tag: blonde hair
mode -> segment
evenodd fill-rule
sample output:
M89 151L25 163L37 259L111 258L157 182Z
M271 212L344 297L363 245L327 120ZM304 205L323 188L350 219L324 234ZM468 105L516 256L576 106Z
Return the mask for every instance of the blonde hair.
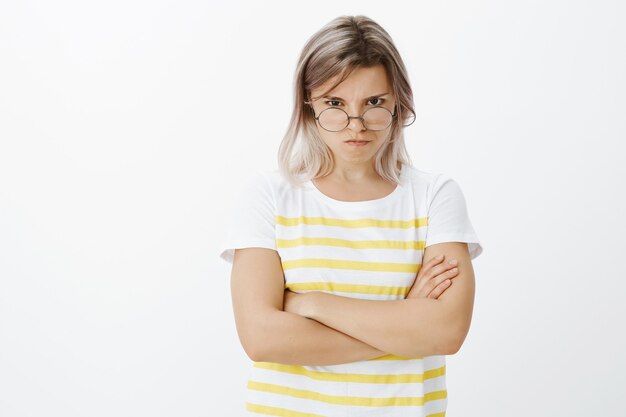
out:
M351 72L360 67L368 67L383 64L396 101L396 116L393 120L388 137L375 155L375 170L382 177L396 184L399 183L400 162L412 165L404 141L403 129L406 121L414 118L413 95L404 63L389 34L379 25L368 17L360 16L341 16L331 21L308 39L300 55L294 78L294 108L288 128L278 149L278 166L289 181L295 184L330 174L334 167L333 155L330 149L319 136L315 120L311 110L305 102L311 100L310 92L337 75L341 77L328 91L333 89L349 76ZM299 148L297 143L301 133L302 138Z

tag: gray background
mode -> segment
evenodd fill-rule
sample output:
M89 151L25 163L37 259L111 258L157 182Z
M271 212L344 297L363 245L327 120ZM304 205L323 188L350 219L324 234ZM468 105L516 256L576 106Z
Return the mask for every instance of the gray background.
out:
M317 29L340 14L366 14L389 31L408 66L418 115L416 123L405 131L409 150L418 169L450 174L463 187L471 220L486 250L474 263L477 285L473 325L460 353L448 357L449 416L621 416L625 377L623 240L625 235L624 152L626 101L626 5L617 1L318 1L314 3L173 1L5 1L0 2L0 413L3 417L44 416L181 416L243 416L245 385L250 362L237 339L230 299L230 265L219 258L234 197L241 182L259 169L275 169L277 149L291 114L293 69L303 44Z

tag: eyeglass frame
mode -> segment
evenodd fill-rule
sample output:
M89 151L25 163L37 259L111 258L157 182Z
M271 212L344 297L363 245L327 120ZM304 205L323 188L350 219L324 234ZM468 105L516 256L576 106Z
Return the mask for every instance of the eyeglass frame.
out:
M394 105L394 111L393 113L383 106L374 106L366 110L359 116L351 116L344 110L338 107L332 106L322 110L318 116L315 115L315 111L312 105L313 101L304 101L305 104L309 104L314 118L323 129L330 132L338 132L344 130L350 123L350 119L360 119L363 126L366 130L377 131L382 131L388 128L393 122L393 120L396 116L396 108ZM387 111L391 114L392 118L390 123L385 128L381 129L370 129L366 127L365 122L363 115L368 111L375 108L381 108ZM345 126L338 130L331 130L327 129L319 122L319 118L323 112L332 109L336 109L342 111L346 114L347 118L347 122Z

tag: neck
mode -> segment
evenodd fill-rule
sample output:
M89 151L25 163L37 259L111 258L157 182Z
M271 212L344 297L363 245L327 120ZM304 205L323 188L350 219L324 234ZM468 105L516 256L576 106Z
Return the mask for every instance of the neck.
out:
M376 171L373 162L366 162L368 163L354 164L336 164L332 172L327 176L330 179L347 183L360 183L368 181L381 179Z

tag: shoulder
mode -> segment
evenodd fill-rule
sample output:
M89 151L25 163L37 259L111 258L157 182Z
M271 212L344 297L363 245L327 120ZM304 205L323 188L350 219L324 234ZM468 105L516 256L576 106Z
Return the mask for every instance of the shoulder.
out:
M429 195L432 189L441 184L441 182L450 179L450 177L441 172L428 171L411 165L405 164L403 167L403 175L406 179L407 183L411 184L414 188L426 191Z
M242 182L239 193L249 200L251 197L262 198L269 201L275 202L291 194L295 191L302 188L306 188L306 185L301 183L299 184L289 180L280 169L267 169L255 171L247 175Z
M424 196L428 203L432 202L434 198L439 199L444 198L449 195L457 195L462 194L461 188L456 180L447 173L438 171L428 171L409 165L405 165L407 182L416 190L420 191L420 195Z
M240 203L240 205L249 205L259 203L273 204L275 192L275 187L272 180L271 171L265 170L257 170L243 176L237 187L236 198Z
M299 182L295 179L289 179L281 170L277 168L278 169L259 171L256 174L258 178L263 178L264 184L263 186L271 190L271 191L275 197L284 198L295 193L309 188L308 181ZM261 179L257 180L261 182Z

